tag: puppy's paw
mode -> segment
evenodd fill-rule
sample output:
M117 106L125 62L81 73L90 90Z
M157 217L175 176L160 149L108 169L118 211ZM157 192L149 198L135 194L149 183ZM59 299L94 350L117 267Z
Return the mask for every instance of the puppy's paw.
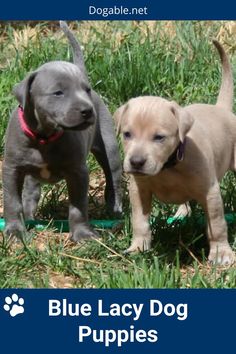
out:
M13 221L7 222L7 223L4 230L4 234L7 238L16 239L16 240L21 239L23 238L26 231L24 226L20 220L15 220Z
M81 225L83 226L79 226L70 234L71 236L71 240L75 242L81 242L94 239L94 238L98 239L100 236L96 231L91 228L92 227Z
M217 244L219 245L214 245L214 246L210 248L210 252L208 257L208 261L212 264L216 265L220 265L224 266L227 265L231 265L235 262L236 258L235 259L235 254L232 250L228 244Z
M119 203L114 204L114 206L112 208L112 212L114 216L119 217L121 216L122 212L122 204L121 202Z
M140 237L132 240L132 244L131 245L128 249L123 252L126 253L131 253L142 252L150 250L151 246L151 239L147 238L140 238Z
M116 203L110 202L112 203L106 203L106 210L109 216L110 215L112 217L120 217L122 214L122 203L120 202L114 202Z
M190 203L184 203L186 204L181 204L173 217L177 219L180 218L180 219L191 215L191 208L189 204Z
M105 196L106 205L107 213L110 215L118 217L119 216L122 214L122 196L120 192L116 192L115 194L113 189L111 190L106 187Z

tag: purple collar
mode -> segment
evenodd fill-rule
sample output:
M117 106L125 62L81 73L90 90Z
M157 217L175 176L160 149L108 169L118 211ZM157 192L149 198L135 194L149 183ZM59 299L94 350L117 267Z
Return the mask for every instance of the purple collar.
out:
M181 141L175 150L169 157L168 159L164 164L162 168L162 170L173 167L179 162L184 160L184 156L186 143L186 139L184 139L183 144Z
M25 121L24 111L22 107L20 105L18 108L18 118L20 123L21 129L24 133L27 136L32 139L36 141L41 145L44 145L55 141L61 137L63 133L63 131L60 131L53 134L49 137L47 138L43 138L39 136L36 132L32 131Z

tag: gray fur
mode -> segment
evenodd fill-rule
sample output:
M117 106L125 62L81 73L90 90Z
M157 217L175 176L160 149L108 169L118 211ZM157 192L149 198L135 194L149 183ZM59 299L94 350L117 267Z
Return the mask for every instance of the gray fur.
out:
M91 229L88 223L88 188L89 176L86 159L91 149L103 169L106 177L106 184L105 197L108 209L116 213L121 213L121 164L111 116L103 101L90 87L85 70L81 49L74 53L77 65L61 61L50 62L43 65L34 72L30 74L14 88L13 92L24 110L25 119L30 129L42 137L47 138L58 131L63 131L63 135L58 139L45 145L40 145L38 141L30 138L21 130L16 108L13 112L7 128L3 169L4 213L6 224L5 235L21 235L24 228L22 221L22 214L26 220L33 218L35 213L40 195L40 182L54 183L62 179L66 179L69 197L69 222L72 239L75 241L96 236L95 231Z

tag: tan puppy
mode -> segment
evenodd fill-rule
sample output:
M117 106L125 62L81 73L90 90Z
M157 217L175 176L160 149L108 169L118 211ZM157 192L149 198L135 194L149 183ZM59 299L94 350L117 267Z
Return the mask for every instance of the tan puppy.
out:
M151 244L151 232L149 224L149 217L151 209L152 196L154 195L163 202L168 203L182 204L192 200L199 202L205 210L208 222L208 234L210 249L208 260L216 264L233 264L235 256L228 242L227 227L224 217L223 205L220 191L219 182L227 170L236 170L236 116L232 114L233 82L231 68L224 50L218 42L213 41L221 57L223 71L221 88L216 105L200 104L195 104L182 108L178 104L159 97L148 96L133 98L115 112L115 117L122 132L125 156L124 161L124 170L131 175L129 192L132 208L133 240L128 252L148 250ZM184 211L183 205L180 210Z

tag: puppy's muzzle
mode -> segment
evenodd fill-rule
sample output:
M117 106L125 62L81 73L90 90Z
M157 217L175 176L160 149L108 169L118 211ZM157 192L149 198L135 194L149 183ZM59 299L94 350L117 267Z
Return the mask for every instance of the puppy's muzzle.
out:
M82 130L95 123L96 115L93 106L87 104L82 106L74 108L68 112L68 113L65 119L61 122L60 126L64 129L77 130Z
M138 172L142 172L142 170L144 167L147 160L147 159L141 156L132 156L130 159L130 165L133 170Z
M82 117L86 120L91 119L93 115L93 109L92 107L88 107L83 109L82 108L81 113Z
M82 119L81 126L88 126L94 123L95 121L95 113L92 105L86 104L87 105L80 106L79 110Z

